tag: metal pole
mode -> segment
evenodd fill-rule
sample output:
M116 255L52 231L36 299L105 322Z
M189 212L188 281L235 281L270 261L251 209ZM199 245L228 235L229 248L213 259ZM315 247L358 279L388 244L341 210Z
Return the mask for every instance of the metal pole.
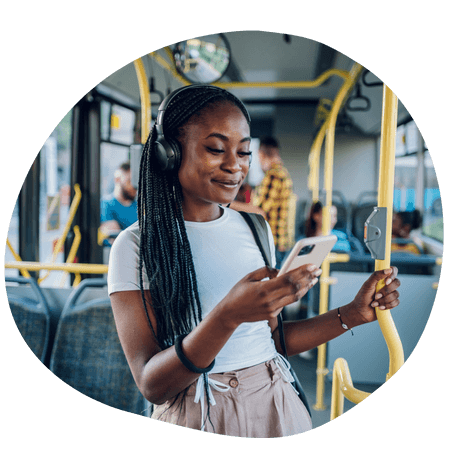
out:
M394 185L395 151L398 100L394 93L385 85L383 92L383 109L381 135L380 158L379 184L378 191L378 206L387 208L386 247L385 260L375 260L375 270L383 270L390 267L391 249L393 197ZM388 347L390 359L388 379L404 364L404 357L403 348L393 320L390 311L384 310L380 310L377 306L376 311L378 322ZM377 292L385 285L383 280L377 286Z

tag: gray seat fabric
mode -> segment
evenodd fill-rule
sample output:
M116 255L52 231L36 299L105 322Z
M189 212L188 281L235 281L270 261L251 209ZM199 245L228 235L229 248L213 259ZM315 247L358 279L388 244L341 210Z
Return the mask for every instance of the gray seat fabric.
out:
M117 333L109 298L95 299L79 305L76 304L82 290L87 286L104 285L105 280L89 279L83 281L68 301L59 322L51 357L50 368L53 373L75 389L91 398L118 409L146 416L144 399L136 386L121 346Z
M43 362L46 362L47 351L49 343L50 327L50 315L48 305L44 297L35 280L31 278L15 277L6 277L5 282L14 282L22 284L30 284L33 292L35 294L35 298L20 296L9 293L8 300L11 311L17 327L26 343L37 357Z

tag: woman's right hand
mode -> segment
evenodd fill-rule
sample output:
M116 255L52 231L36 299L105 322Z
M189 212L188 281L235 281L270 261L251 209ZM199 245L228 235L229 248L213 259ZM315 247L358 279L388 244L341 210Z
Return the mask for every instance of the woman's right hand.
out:
M300 300L312 286L316 284L322 271L312 264L308 264L291 271L277 278L278 270L267 267L262 268L250 273L237 283L220 303L222 310L223 320L231 327L235 328L242 323L273 319L280 313L284 306ZM263 281L266 277L271 279Z

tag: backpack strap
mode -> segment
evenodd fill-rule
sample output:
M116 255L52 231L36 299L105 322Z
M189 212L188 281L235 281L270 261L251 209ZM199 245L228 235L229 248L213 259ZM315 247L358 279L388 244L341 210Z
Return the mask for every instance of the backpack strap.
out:
M263 216L259 214L240 211L239 212L243 217L246 221L250 228L267 266L272 267L271 260L271 254L266 222Z
M238 211L244 218L251 230L267 266L272 267L270 246L266 222L263 216L255 213L250 213L242 211ZM305 393L295 372L291 367L290 371L294 381L293 385L298 392L300 398L307 410L310 416L312 417L311 411ZM278 329L280 344L284 357L288 359L285 343L282 316L281 312L277 317L278 325Z
M259 214L240 211L239 212L246 221L252 231L256 242L263 256L267 266L272 267L271 260L271 254L266 222L263 216ZM287 354L284 337L282 318L281 313L277 316L280 342L281 348L283 352L283 356L287 358Z

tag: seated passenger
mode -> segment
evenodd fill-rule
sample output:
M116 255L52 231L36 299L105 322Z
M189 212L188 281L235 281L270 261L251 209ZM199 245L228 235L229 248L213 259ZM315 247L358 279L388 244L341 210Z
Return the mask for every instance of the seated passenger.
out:
M138 220L137 211L137 200L136 202L137 189L132 186L131 181L130 163L125 162L116 170L114 178L115 185L113 193L101 200L101 214L100 223L101 221L100 231L107 235L116 235L123 230ZM115 240L111 238L104 241L104 244L109 245Z
M423 253L423 249L421 245L412 238L410 234L412 231L420 228L422 221L420 211L416 210L408 211L395 212L393 215L391 252L399 252L410 253L419 255Z
M321 202L317 200L311 207L308 219L307 218L305 229L306 237L322 236L322 214L323 206ZM330 209L330 234L336 235L338 239L332 250L346 253L351 252L351 246L346 233L342 231L333 229L337 222L337 208L333 204Z

